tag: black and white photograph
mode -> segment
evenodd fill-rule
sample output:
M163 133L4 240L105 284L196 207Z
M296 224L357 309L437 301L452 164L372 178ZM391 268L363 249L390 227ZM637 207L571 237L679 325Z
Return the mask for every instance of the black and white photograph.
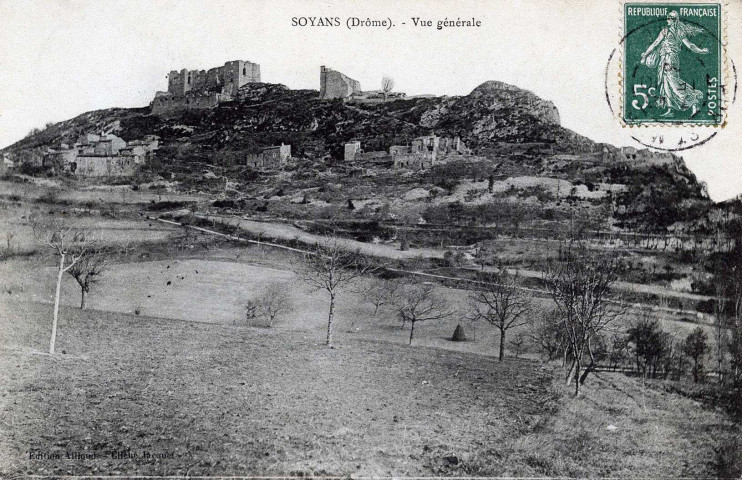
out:
M736 60L742 65L742 0L364 0L0 0L0 479L525 478L741 479L742 473L742 115Z

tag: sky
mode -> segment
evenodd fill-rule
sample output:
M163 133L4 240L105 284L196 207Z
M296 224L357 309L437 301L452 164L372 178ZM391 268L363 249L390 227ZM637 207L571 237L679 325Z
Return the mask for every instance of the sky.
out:
M395 90L409 94L464 95L486 80L503 81L530 90L558 107L562 125L596 141L619 145L636 145L631 134L608 109L605 96L605 74L609 55L619 44L623 13L619 0L502 0L456 1L422 0L407 2L384 0L340 1L287 0L279 3L255 0L126 0L0 0L0 149L20 139L33 128L64 120L91 110L115 107L140 107L149 104L157 90L166 90L169 70L206 69L239 59L260 63L263 82L281 83L291 88L319 88L319 66L327 65L359 81L364 90L379 89L383 75L395 79ZM727 126L706 144L680 153L699 180L707 182L712 199L719 201L742 193L742 98L729 108ZM742 61L742 0L726 1L728 57ZM293 17L338 17L342 26L293 26ZM348 17L392 21L393 27L345 27ZM434 28L438 20L479 20L480 27ZM433 21L434 27L414 26L414 18Z

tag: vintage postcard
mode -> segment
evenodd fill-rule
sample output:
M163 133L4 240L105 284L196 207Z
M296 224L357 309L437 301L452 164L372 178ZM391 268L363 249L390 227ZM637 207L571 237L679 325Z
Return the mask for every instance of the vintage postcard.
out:
M431 478L742 478L742 122L736 62L742 59L741 0L470 0L466 1L188 0L0 0L0 479Z

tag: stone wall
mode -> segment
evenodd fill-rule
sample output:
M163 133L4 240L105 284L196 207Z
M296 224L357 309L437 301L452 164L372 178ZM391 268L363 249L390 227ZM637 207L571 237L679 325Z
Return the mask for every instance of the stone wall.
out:
M432 167L433 162L431 156L427 154L413 153L406 154L398 154L393 157L393 168L403 168L417 170L423 170Z
M320 99L331 99L340 98L345 99L356 93L361 93L361 87L359 82L337 71L321 66L320 85Z
M194 93L183 96L177 96L159 91L152 103L152 114L164 114L177 112L186 109L204 109L215 108L222 101L226 99L224 95L217 93Z
M78 155L75 160L69 167L71 172L78 176L94 177L107 176L125 176L133 174L136 165L135 156L106 156Z
M669 152L657 152L647 149L637 149L633 147L623 147L619 149L604 148L602 155L602 161L610 163L631 163L637 165L645 164L661 166L666 165L678 165L681 163L680 159Z
M217 67L207 70L191 70L171 71L168 76L168 93L177 96L183 96L190 92L215 92L235 96L239 88L249 83L257 83L261 81L259 64L241 60L228 61L221 67Z
M391 155L384 151L372 151L370 152L361 152L356 154L355 159L356 163L386 161L391 160Z

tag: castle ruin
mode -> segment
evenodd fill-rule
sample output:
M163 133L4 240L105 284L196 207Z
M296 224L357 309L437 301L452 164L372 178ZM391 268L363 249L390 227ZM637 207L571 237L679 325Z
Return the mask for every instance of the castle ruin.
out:
M352 95L361 93L361 87L359 82L339 72L321 65L320 80L320 99L333 99L337 98L344 99L350 98Z
M232 100L237 94L240 88L248 83L260 83L260 65L252 62L239 60L225 62L224 66L212 68L208 70L191 70L171 71L168 76L168 92L157 92L152 103L152 113L157 114L168 113L185 109L201 109L214 108L221 102Z

